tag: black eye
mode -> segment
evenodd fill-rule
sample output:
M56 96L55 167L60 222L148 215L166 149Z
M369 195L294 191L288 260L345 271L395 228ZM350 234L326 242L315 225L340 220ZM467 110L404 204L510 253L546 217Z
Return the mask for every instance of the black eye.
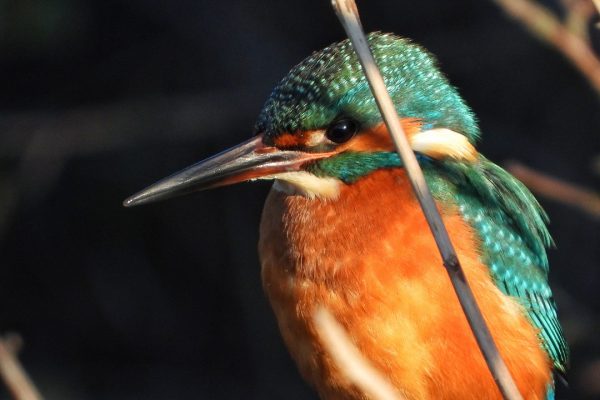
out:
M338 144L343 143L349 140L357 133L358 129L358 123L350 119L343 119L337 121L330 125L326 132L326 137L331 141Z

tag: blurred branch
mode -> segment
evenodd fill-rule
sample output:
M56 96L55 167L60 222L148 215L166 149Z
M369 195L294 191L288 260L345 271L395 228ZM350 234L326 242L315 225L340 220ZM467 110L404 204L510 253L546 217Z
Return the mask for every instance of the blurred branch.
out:
M532 169L516 161L510 161L506 163L506 169L514 175L534 192L543 196L560 202L566 204L574 206L588 213L596 218L600 218L600 195L591 190L574 185Z
M589 44L590 40L589 29L590 20L597 11L592 1L588 0L563 0L562 2L566 10L565 27L575 35L584 39Z
M590 46L586 30L582 34L581 22L577 22L578 16L587 15L583 6L577 1L569 2L573 6L568 6L567 15L575 16L575 22L571 22L571 30L568 23L563 24L553 13L535 1L531 0L494 0L510 15L522 23L540 40L553 46L567 58L588 80L599 94L600 92L600 60ZM593 15L590 11L588 19L585 25L589 24L589 19ZM594 0L597 7L600 0Z
M0 338L0 375L15 400L41 400L42 398L40 394L18 360L16 355L22 345L22 339L17 335L11 334Z
M314 320L317 332L325 348L333 359L342 374L366 394L368 398L375 400L402 400L403 398L388 380L378 372L354 345L343 328L327 310L323 308L319 308L314 315Z

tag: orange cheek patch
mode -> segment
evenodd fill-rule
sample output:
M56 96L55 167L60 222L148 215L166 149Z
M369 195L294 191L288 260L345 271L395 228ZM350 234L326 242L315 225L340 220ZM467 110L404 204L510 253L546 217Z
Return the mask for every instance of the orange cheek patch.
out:
M380 123L356 136L355 138L348 143L344 150L359 151L394 151L395 148L392 140L384 123ZM419 131L422 124L421 120L414 118L401 118L401 124L409 139L413 135Z
M304 133L291 134L293 133L284 133L279 135L274 139L274 143L276 147L281 149L292 148L296 148L305 144L306 139Z
M309 149L315 146L315 141L319 143L323 135L323 130L307 130L305 131L298 131L294 133L283 133L279 135L274 139L274 143L277 148L282 149Z

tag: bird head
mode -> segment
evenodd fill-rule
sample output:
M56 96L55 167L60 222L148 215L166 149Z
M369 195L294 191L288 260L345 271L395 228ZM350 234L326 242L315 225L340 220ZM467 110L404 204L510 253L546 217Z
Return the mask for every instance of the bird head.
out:
M348 185L378 169L397 167L401 165L351 43L346 39L313 54L296 66L277 84L260 113L251 139L161 180L127 199L123 204L130 206L160 200L195 191L256 179L274 179L281 189L310 197L329 198L338 196L341 185ZM433 57L423 49L407 40L390 34L373 33L368 36L368 41L414 151L425 157L471 161L477 156L473 145L480 134L473 114L457 92L438 69Z

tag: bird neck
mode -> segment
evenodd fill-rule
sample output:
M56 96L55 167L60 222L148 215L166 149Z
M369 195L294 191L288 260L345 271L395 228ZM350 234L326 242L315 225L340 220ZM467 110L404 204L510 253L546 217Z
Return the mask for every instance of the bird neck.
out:
M379 169L349 185L342 185L338 198L325 200L298 195L291 195L274 190L270 194L265 206L261 228L261 240L265 246L282 248L295 259L290 263L303 270L296 272L308 279L328 281L335 277L338 282L360 279L360 270L343 267L345 258L359 254L368 257L391 257L397 260L401 256L405 249L389 242L391 237L399 237L397 230L401 229L408 241L411 237L426 241L434 246L433 238L403 169ZM411 274L418 266L411 262L415 254L406 254L405 273ZM452 206L442 206L442 213L453 213ZM299 261L310 259L312 254L319 263ZM370 262L365 258L365 265Z
M263 283L285 340L302 373L324 395L346 383L335 372L314 334L311 317L317 305L328 308L351 334L360 350L396 385L413 398L475 398L482 393L495 393L496 387L481 357L473 357L478 353L477 346L445 272L432 235L403 169L380 169L349 185L343 185L337 198L328 200L315 199L274 190L269 194L262 217L259 246ZM477 299L503 354L510 357L509 362L520 390L528 398L541 398L550 379L548 358L540 346L536 330L527 320L519 304L499 291L491 279L488 267L481 261L478 241L474 230L463 218L458 207L449 200L437 203ZM466 382L464 370L470 371Z

